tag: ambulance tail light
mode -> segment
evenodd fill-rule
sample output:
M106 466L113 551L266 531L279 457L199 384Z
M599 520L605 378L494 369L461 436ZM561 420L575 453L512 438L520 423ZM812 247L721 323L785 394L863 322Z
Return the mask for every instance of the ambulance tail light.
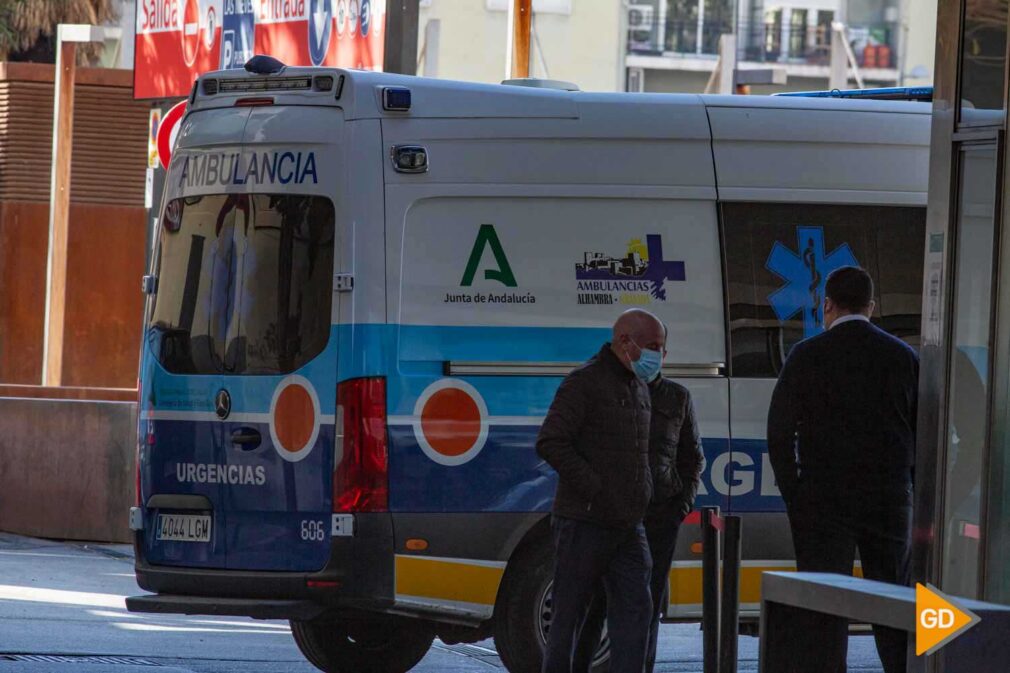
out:
M371 512L388 511L388 452L385 379L375 377L354 379L339 383L337 391L337 406L333 482L333 512Z

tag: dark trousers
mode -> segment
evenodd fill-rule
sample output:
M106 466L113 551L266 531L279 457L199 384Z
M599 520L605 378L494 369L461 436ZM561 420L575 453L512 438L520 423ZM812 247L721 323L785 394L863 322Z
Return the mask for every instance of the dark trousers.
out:
M875 488L843 489L836 485L805 479L787 508L792 530L798 570L851 575L857 547L864 578L893 584L908 585L910 578L911 484L903 480ZM796 673L833 673L845 671L848 639L848 622L842 618L801 610L797 617L797 626L789 636ZM906 673L907 637L904 631L874 626L874 636L885 673Z
M660 620L669 600L669 574L675 550L680 520L664 518L660 519L646 519L644 524L652 561L650 588L653 605L645 663L645 673L653 673L656 658ZM590 603L582 627L579 631L573 664L572 673L589 673L601 639L604 624L607 617L607 600L606 593L601 585Z
M602 580L610 607L607 624L612 649L611 668L612 673L641 673L644 663L652 605L649 587L651 560L643 524L630 528L614 529L582 521L554 516L552 520L556 559L552 599L552 616L542 673L571 673L576 634L584 619L586 608Z

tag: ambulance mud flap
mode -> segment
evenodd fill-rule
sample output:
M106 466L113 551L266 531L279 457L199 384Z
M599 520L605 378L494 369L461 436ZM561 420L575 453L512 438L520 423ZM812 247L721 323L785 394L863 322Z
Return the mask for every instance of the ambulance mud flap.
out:
M135 596L126 598L127 609L131 612L173 614L228 616L244 616L259 619L284 619L305 620L314 619L325 612L325 607L313 601L244 599L188 596L160 594Z

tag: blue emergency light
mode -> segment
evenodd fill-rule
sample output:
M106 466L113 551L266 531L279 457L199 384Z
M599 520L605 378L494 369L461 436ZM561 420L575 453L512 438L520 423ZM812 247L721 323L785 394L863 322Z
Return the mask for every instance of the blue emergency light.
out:
M411 107L411 90L405 87L392 86L383 88L382 93L383 108L388 111L408 111Z
M795 97L853 99L892 100L931 102L933 98L933 87L927 86L925 87L893 87L841 90L837 89L818 91L775 93L774 96Z
M268 75L278 73L286 67L284 63L273 57L265 55L255 55L245 63L244 68L248 72L261 75Z

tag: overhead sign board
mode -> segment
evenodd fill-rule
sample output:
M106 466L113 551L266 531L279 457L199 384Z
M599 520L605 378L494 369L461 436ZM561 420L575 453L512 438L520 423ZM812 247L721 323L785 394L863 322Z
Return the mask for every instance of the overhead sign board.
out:
M321 65L376 70L382 70L386 11L386 0L139 0L137 4L134 95L138 99L183 97L189 94L194 79L204 72L220 69L240 68L255 54L271 55L289 65Z

